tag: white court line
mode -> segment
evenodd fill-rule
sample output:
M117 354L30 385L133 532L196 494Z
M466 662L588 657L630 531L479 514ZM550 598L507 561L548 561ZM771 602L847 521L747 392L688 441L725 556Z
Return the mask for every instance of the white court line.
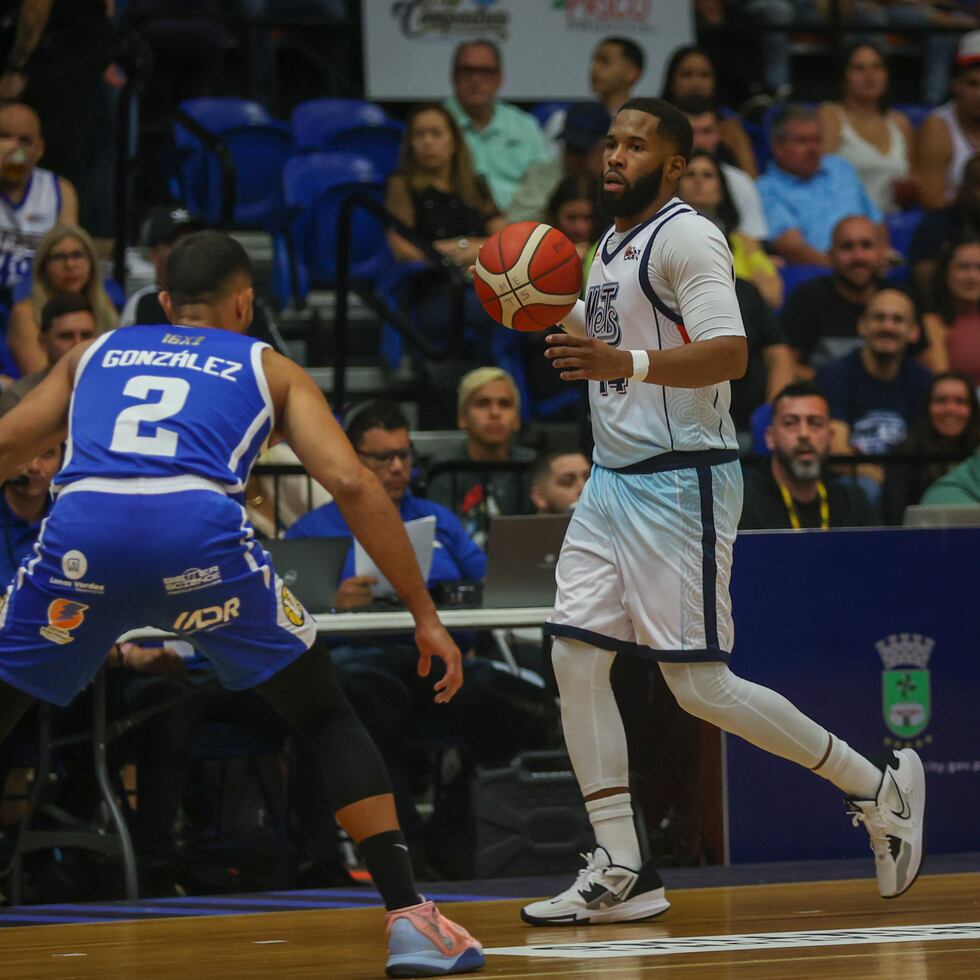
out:
M630 940L584 943L516 946L485 949L485 953L495 955L584 959L750 951L770 949L895 943L957 941L980 938L980 922L914 926L766 933L756 934L684 937L665 939Z
M285 944L289 942L283 939L269 939L271 940L253 941L253 944L259 945L274 944Z
M52 956L55 957L65 958L80 957L86 957L88 954L81 952L70 952L68 953L53 953Z

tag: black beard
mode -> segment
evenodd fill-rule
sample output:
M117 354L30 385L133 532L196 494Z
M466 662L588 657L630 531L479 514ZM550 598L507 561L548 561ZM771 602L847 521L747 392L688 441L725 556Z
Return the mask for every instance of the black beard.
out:
M617 217L629 217L640 213L655 200L660 193L664 169L662 165L651 173L626 186L624 191L618 196L608 194L600 185L600 205L609 213Z

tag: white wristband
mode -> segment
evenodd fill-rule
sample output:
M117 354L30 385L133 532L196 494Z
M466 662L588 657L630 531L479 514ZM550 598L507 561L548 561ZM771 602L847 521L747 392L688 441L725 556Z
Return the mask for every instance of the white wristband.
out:
M630 350L629 352L632 358L633 366L633 372L629 380L645 381L649 371L650 362L647 350Z

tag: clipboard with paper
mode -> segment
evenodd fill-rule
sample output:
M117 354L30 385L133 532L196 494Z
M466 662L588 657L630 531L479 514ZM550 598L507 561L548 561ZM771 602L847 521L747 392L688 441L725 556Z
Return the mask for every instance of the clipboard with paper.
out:
M404 526L415 554L423 580L427 582L432 563L436 524L436 517L431 515L405 522ZM368 575L377 579L377 583L373 588L374 596L391 596L396 594L394 588L367 553L359 541L355 540L355 575Z

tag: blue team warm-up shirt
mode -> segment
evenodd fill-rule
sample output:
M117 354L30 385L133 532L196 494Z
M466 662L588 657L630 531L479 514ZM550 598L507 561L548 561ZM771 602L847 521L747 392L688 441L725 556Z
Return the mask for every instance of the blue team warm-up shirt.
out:
M31 554L20 565L0 607L0 678L37 697L64 705L90 680L121 633L147 626L168 630L189 641L213 662L220 680L233 690L257 685L310 648L316 629L308 613L283 585L255 537L241 501L249 470L274 424L274 412L262 364L265 343L215 328L132 326L106 334L88 348L76 367L65 464L53 483L58 495Z

